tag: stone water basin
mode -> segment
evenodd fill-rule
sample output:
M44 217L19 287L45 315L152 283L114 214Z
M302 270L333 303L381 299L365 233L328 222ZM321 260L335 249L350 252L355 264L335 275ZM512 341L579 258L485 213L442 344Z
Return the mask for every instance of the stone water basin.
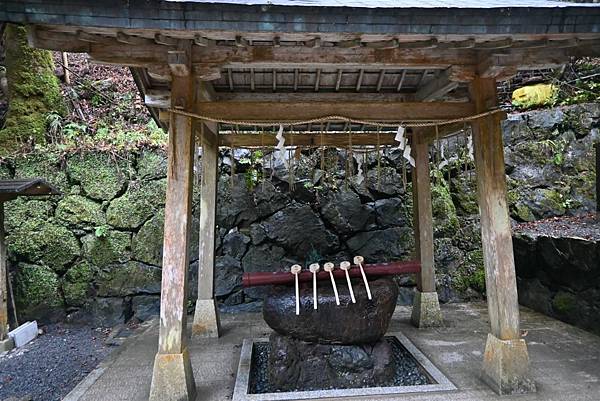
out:
M348 287L346 281L337 281L337 287L341 305L336 305L334 292L330 281L318 281L318 310L313 310L313 290L312 283L303 283L300 288L300 315L295 315L295 291L293 286L273 286L264 301L263 316L266 323L277 333L310 343L351 345L356 344L375 343L383 337L387 330L396 305L399 290L391 278L381 278L369 282L373 300L368 299L366 289L362 280L352 280L352 287L355 295L356 303L352 303Z

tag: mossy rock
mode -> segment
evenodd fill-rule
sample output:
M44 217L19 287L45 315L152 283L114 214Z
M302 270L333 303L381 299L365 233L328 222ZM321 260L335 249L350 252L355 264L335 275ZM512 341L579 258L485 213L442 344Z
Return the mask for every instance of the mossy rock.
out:
M102 153L98 152L71 156L68 160L67 169L70 176L73 180L79 183L85 194L91 198L99 200L111 200L120 193L130 175L130 167L128 163L123 161L115 161L109 153Z
M70 306L81 306L85 304L89 297L94 273L92 266L88 263L84 261L77 264L69 269L62 278L62 289L65 301L66 304Z
M455 289L463 293L470 289L475 291L480 294L484 294L486 290L485 273L483 253L481 249L477 249L466 253L463 265L453 274L453 285Z
M15 173L15 178L42 178L60 191L64 193L68 191L69 185L61 157L57 154L50 152L45 152L39 150L31 154L19 156L16 160Z
M141 179L150 179L165 178L167 174L167 157L164 151L160 150L144 150L138 158L137 167L137 176Z
M577 299L575 295L569 292L559 291L555 296L552 301L552 307L555 312L560 316L566 316L571 315L576 311L576 307Z
M540 206L541 209L547 211L546 216L557 216L562 215L566 212L564 196L558 190L552 189L541 189L536 191L536 201Z
M98 295L103 297L110 296L126 296L140 294L159 294L161 285L161 269L156 267L150 266L137 262L126 262L128 263L111 265L101 270L96 278L97 290Z
M434 226L434 232L436 236L442 236L451 235L457 231L459 227L459 223L455 207L451 196L447 186L443 183L436 184L434 183L431 188L432 196L432 207Z
M98 226L106 224L106 218L102 210L101 205L91 200L79 195L69 195L64 198L58 203L55 214L56 218L60 221L69 225L84 227L89 226Z
M20 197L5 203L5 226L7 231L10 232L21 226L26 222L30 220L47 220L51 218L54 210L52 202L48 200L44 200L32 199L24 197Z
M451 196L456 209L458 211L462 214L468 215L479 214L479 208L477 196L477 189L475 180L470 180L464 176L460 176L452 180L452 190Z
M7 72L9 107L5 122L4 128L0 130L0 153L7 153L19 148L20 144L31 138L37 143L44 143L47 123L47 115L52 112L64 115L66 111L58 80L54 74L54 65L51 52L28 47L26 27L9 24L5 33L6 57L5 61Z
M85 235L81 240L83 248L83 256L95 266L103 267L116 262L123 262L129 258L129 254L131 242L131 233L109 230L99 236L92 234Z
M132 258L147 264L157 266L162 266L164 230L164 209L161 209L141 227L137 234L134 234L132 241ZM199 221L196 216L192 216L192 232L190 240L189 255L190 262L198 259L199 239Z
M60 272L64 271L66 265L71 262L80 255L80 251L79 244L74 234L65 227L57 224L51 220L35 219L25 221L21 226L14 229L7 238L8 245L8 249L27 261L42 264L49 267L56 272Z
M112 201L107 210L107 220L109 224L115 227L125 229L135 229L139 227L158 211L165 204L166 179L151 181L134 181L130 182L127 191L120 197Z
M59 288L59 280L58 276L50 267L23 263L19 263L15 283L16 290L15 296L18 312L22 317L31 318L45 318L47 314L55 314L57 310L62 311L63 303Z
M136 260L152 265L158 266L162 266L164 221L164 211L162 209L142 226L138 233L133 236L132 243L132 257Z

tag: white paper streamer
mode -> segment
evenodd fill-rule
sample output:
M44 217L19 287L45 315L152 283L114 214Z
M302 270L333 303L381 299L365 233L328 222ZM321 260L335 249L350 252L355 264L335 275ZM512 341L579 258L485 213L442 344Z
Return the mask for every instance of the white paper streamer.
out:
M285 139L283 135L283 131L284 131L283 125L280 125L276 138L278 141L276 148L279 152L279 157L283 163L286 168L289 168L288 161L285 156Z
M467 145L469 158L472 160L474 159L472 135L468 135L467 140Z
M449 164L449 162L446 158L444 152L444 142L440 142L440 158L443 160L439 163L438 168L438 170L440 170Z
M415 161L413 157L411 155L411 146L407 144L404 149L403 156L409 162L412 167L415 167Z
M356 160L357 164L357 170L356 179L358 184L361 184L364 180L364 179L363 159L362 155L355 152L353 152L353 158Z
M404 149L406 145L406 139L404 135L405 133L405 129L404 127L400 125L397 130L397 131L396 135L394 139L399 143L398 148L400 149Z

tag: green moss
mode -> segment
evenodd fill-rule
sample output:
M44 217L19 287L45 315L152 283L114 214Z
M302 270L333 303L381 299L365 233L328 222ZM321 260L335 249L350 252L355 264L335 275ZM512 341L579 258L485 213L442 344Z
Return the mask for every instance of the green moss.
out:
M464 292L468 289L471 289L482 295L486 292L485 272L483 254L482 249L477 249L466 253L464 262L456 271L453 275L453 287L460 292Z
M103 267L115 262L128 260L131 240L130 234L128 233L111 230L106 232L103 236L99 237L94 234L88 234L81 239L83 247L83 256L95 266Z
M79 244L73 233L63 226L56 224L51 220L33 219L25 221L7 236L8 249L13 252L25 260L35 263L39 263L49 267L58 272L64 271L64 267L76 258L80 253Z
M92 267L88 262L81 262L69 269L63 277L62 280L62 289L65 301L67 305L76 306L80 306L84 304L88 298L94 274Z
M539 203L541 206L551 211L555 215L562 215L566 212L565 205L565 201L564 197L561 193L556 190L552 189L543 189L540 191L541 197Z
M39 177L43 178L63 193L68 191L69 185L63 164L59 155L51 152L41 151L37 151L33 153L19 156L16 160L15 173L15 178L32 178Z
M59 292L59 280L57 275L50 267L21 263L19 264L16 279L16 301L19 312L29 316L28 311L42 307L48 308L61 307L63 302Z
M138 172L138 177L142 179L153 179L166 177L167 171L167 159L164 151L156 150L153 151L149 150L143 151L138 160L137 166Z
M121 161L117 162L113 160L110 154L106 153L88 153L81 155L74 155L68 159L67 167L70 177L81 185L82 190L91 198L101 200L111 200L120 192L129 176L129 171L130 167L128 163Z
M458 210L463 214L470 215L479 213L479 209L477 197L477 189L475 180L470 180L464 176L460 176L452 180L452 198L457 210Z
M459 223L455 207L451 196L447 186L442 178L433 181L431 189L432 195L432 206L434 225L434 231L436 236L451 235L457 231L459 227Z
M7 70L9 107L4 128L0 132L0 153L8 153L18 148L21 143L31 138L37 143L45 143L46 121L47 115L51 112L63 114L67 111L61 94L59 82L54 74L54 65L50 51L30 48L27 43L27 35L25 27L9 24L6 29L6 66Z
M536 220L535 216L531 210L528 206L522 203L517 203L514 207L514 213L519 220L528 222Z
M51 201L47 200L30 199L25 197L21 197L5 203L5 226L8 232L10 232L21 226L26 222L33 219L40 220L46 220L50 219L53 213L53 206Z
M555 312L561 315L566 315L570 314L575 311L576 307L576 299L575 295L567 292L559 291L555 296L552 302L552 306Z
M82 226L97 226L105 224L106 220L104 213L101 209L101 205L80 195L69 195L60 201L57 206L55 214L58 220L69 225Z
M137 262L130 262L120 265L112 265L105 269L99 272L96 280L99 296L123 296L139 294L151 294L160 292L161 276L161 271L159 268L145 265Z
M107 210L107 220L109 224L117 228L130 229L134 229L139 227L152 216L164 205L166 188L166 179L152 181L132 181L124 195L112 201Z
M132 255L135 260L138 260L151 265L162 266L163 229L164 231L164 210L161 209L160 211L143 225L137 234L134 235L132 242Z

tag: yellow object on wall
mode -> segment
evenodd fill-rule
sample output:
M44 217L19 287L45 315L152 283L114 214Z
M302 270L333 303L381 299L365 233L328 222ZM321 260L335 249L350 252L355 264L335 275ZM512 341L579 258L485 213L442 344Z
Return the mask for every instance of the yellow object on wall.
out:
M534 106L547 105L553 102L558 91L558 87L551 84L535 84L537 85L526 86L515 90L512 94L512 104L516 107L525 108L529 108Z

